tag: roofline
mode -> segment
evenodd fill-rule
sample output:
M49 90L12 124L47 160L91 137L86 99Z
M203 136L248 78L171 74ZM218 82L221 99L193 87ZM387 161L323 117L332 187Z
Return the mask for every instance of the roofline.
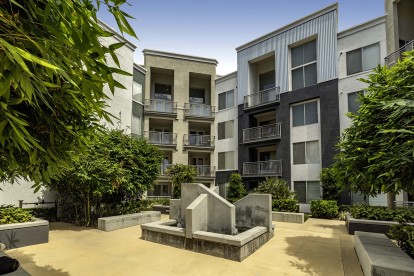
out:
M338 39L343 38L347 36L355 33L386 22L386 15L384 15L379 17L378 17L368 21L362 23L351 27L342 31L338 32L338 36L337 34Z
M233 71L235 72L232 72L228 74L218 77L217 77L215 81L217 82L221 82L232 78L237 76L237 71Z
M114 35L120 42L124 42L127 47L134 51L138 47L132 43L132 42L128 40L114 29L103 21L99 19L98 20L98 24L99 24L105 29L110 32L114 34Z
M178 59L193 61L198 62L208 63L216 65L218 64L218 60L209 58L194 56L181 54L168 52L159 51L157 50L145 49L142 51L144 55L151 55L164 57Z
M142 66L138 64L134 63L133 65L135 69L136 69L144 74L146 74L147 70Z
M287 31L315 18L327 13L334 11L337 11L338 7L338 3L334 3L318 11L308 15L289 24L284 26L283 27L264 35L244 44L236 48L236 51L239 52L255 45L261 42L271 38L279 34Z

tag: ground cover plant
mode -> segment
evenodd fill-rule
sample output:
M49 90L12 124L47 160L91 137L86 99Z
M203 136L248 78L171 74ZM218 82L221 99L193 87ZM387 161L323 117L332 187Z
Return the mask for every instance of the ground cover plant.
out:
M0 225L3 224L20 223L33 221L34 219L33 215L32 215L30 210L19 208L9 205L4 205L0 206Z
M376 220L385 221L394 221L401 222L414 223L414 209L412 208L398 207L400 208L391 209L386 207L378 206L368 206L364 204L358 204L350 207L350 212L352 217L358 219Z

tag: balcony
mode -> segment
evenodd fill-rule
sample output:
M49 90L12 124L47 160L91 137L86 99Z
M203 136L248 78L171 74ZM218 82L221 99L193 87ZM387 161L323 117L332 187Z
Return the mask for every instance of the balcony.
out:
M280 92L279 94L280 89L279 87L276 87L261 91L257 93L251 94L244 97L244 109L247 109L277 102L281 101L280 100Z
M403 53L410 51L414 49L414 40L412 40L399 49L393 53L389 55L385 58L385 64L389 67L391 67L396 64L398 60L403 59Z
M177 134L175 133L158 132L154 131L146 131L145 134L145 138L147 138L149 142L150 143L154 145L169 147L176 147L177 143Z
M167 101L169 100L151 99L146 99L145 101L144 108L145 114L152 115L150 114L164 116L176 117L177 115L177 102Z
M197 165L193 166L196 168L196 177L199 178L215 178L215 168L214 166L206 165Z
M243 163L243 175L247 177L268 176L281 176L282 174L282 161L280 160L269 160L269 161L247 162Z
M280 139L281 137L281 123L274 123L276 124L272 124L258 127L244 129L243 132L243 143L251 143L260 141L264 141L276 139Z
M215 107L209 105L197 103L185 103L184 107L185 113L185 117L188 118L206 119L210 120L214 120L214 117Z
M160 168L160 172L159 176L162 177L167 177L167 172L168 168L172 166L172 164L165 164L161 163Z
M208 135L189 134L184 134L183 138L183 142L184 148L186 148L191 149L189 148L197 149L201 149L214 150L214 136Z

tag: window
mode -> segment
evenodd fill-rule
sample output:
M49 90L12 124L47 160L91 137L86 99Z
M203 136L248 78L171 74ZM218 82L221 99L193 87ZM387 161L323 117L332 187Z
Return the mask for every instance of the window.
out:
M230 152L222 152L218 153L218 170L222 170L233 169L234 167L234 152L232 151L228 151Z
M261 91L273 88L275 87L275 70L273 70L259 75L259 91Z
M311 200L317 200L321 199L321 187L320 182L316 181L294 181L294 191L299 202L300 203L310 203Z
M132 122L131 131L132 133L137 135L141 135L141 118L138 116L133 115L132 118Z
M293 143L293 163L294 165L299 164L309 164L320 163L319 150L319 141L317 140L315 141L310 141L297 143Z
M292 72L291 70L292 78L292 90L294 90L312 85L317 83L316 48L316 40L313 40L302 45L295 47L291 49L291 64Z
M218 123L218 140L230 138L234 138L233 137L234 121L233 120L229 121Z
M134 81L133 84L133 94L132 99L137 102L142 103L142 85Z
M347 76L349 75L364 71L369 70L377 66L380 62L380 50L379 43L369 45L346 53Z
M159 84L155 84L155 89L154 98L157 99L163 100L167 100L171 101L172 99L172 92L171 85Z
M359 93L363 93L363 91L359 91L357 92L349 93L348 96L348 112L357 113L358 113L360 105L359 97Z
M233 107L234 105L234 90L229 90L231 91L224 92L219 94L218 105L218 110L221 110Z
M318 123L318 105L317 101L314 101L306 103L292 106L292 125L293 127L312 124Z

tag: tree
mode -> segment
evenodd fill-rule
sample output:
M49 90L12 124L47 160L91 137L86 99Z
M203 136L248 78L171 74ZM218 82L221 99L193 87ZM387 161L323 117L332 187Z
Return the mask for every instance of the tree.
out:
M342 192L343 194L344 188L340 185L339 185L336 178L335 171L332 167L328 167L330 168L323 168L320 174L320 180L322 185L323 191L323 199L326 200L334 200L338 202L341 198Z
M410 193L414 192L414 157L413 153L414 141L414 50L406 54L404 59L391 68L379 67L363 81L369 84L366 96L360 95L361 106L358 114L350 114L352 126L346 129L339 143L340 152L336 157L335 170L337 179L341 184L350 186L351 190L361 192L366 195L374 196L380 193L388 193L388 206L393 207L394 196L402 190Z
M241 175L237 173L231 173L230 178L229 185L227 191L227 198L230 202L234 202L242 198L247 195L247 192L243 183Z
M100 206L105 205L117 204L123 201L134 201L141 197L142 193L151 188L159 173L159 168L162 158L162 154L158 148L150 144L144 139L137 139L125 134L123 130L111 130L100 133L88 143L86 152L72 153L72 165L64 170L65 174L61 179L52 182L51 186L58 192L60 197L72 203L78 213L77 218L81 217L87 227L91 222L91 209L99 210ZM84 215L79 216L82 211Z
M189 165L177 164L173 164L168 168L166 173L169 177L171 181L173 193L172 192L173 198L181 198L181 184L184 183L194 183L195 181L196 174L196 170L194 166Z
M119 9L127 0L76 0L66 1L44 0L0 0L0 150L0 180L13 182L17 176L34 181L37 185L59 175L61 166L70 161L70 151L82 149L89 136L97 132L90 129L101 129L100 121L104 119L110 122L110 114L105 110L107 97L102 89L107 84L113 94L115 87L124 88L122 84L114 80L114 74L129 74L119 69L108 66L106 60L109 56L120 67L115 51L123 46L123 42L107 46L100 45L100 38L114 35L103 29L98 22L96 13L103 4L114 16L121 32L136 36L126 19L129 15Z
M271 194L273 200L283 199L287 199L292 198L294 194L291 192L288 186L288 182L280 178L273 177L271 178L266 178L266 180L260 183L259 184L253 191L253 192L258 193Z

